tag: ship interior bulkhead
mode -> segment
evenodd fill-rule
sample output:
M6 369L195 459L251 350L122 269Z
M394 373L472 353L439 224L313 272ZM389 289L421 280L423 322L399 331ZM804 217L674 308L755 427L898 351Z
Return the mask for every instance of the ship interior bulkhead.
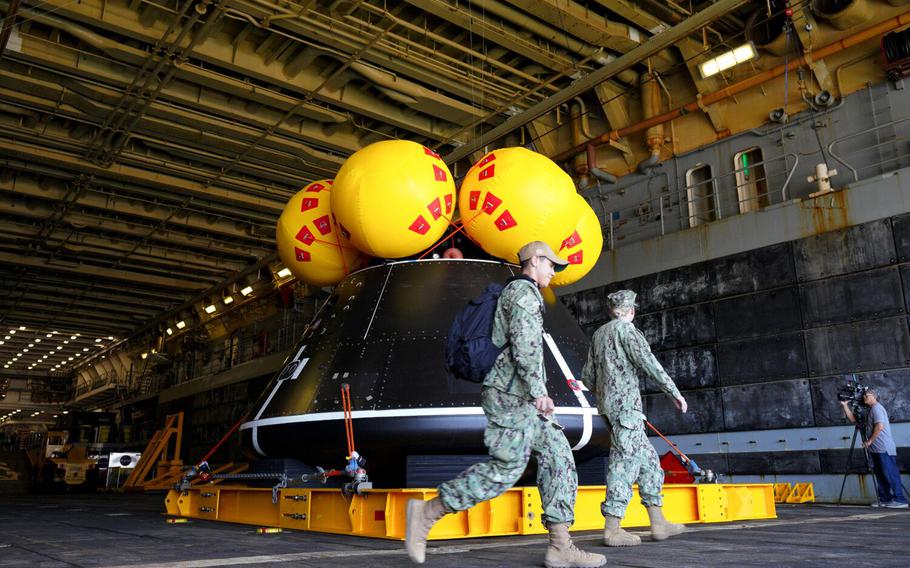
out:
M412 566L404 546L409 501L433 499L437 486L491 456L481 384L456 378L445 355L453 322L468 302L520 275L518 247L544 240L569 267L542 290L544 382L556 412L545 419L571 447L579 481L572 538L579 548L605 555L609 566L905 566L910 455L910 0L0 0L0 566L358 566L375 558L390 566ZM604 547L604 493L614 436L600 409L596 386L581 381L594 333L614 318L612 293L636 292L635 326L689 405L684 414L651 375L638 378L649 440L661 458L665 514L690 529L666 543L652 542L647 509L636 492L623 523L642 546ZM548 543L535 453L513 490L442 520L430 534L426 564L440 566L540 566ZM886 411L904 497L882 500L879 455L864 446L877 430L848 422L841 401L865 417L867 388Z

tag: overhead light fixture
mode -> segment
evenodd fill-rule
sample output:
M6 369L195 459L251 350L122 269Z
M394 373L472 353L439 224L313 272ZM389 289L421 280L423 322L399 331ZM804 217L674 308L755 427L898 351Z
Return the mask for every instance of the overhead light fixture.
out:
M41 339L39 338L37 338L33 340L35 341L33 342L37 343L41 342Z
M277 276L281 278L285 278L291 276L291 271L286 267L283 268L277 272Z
M732 50L725 52L718 56L699 64L699 69L703 77L707 78L719 73L736 65L753 59L757 57L757 50L751 41Z
M204 311L209 314L213 314L217 309L215 305L211 304L204 307Z
M72 340L74 340L78 337L75 335L74 335L70 336L71 341Z
M95 343L98 343L102 341L102 339L100 338L96 338Z
M12 335L16 333L17 331L14 329L10 329L9 332L10 335Z
M141 355L141 357L144 361L147 358L148 354L147 352L143 352Z
M223 296L223 302L226 306L227 305L231 304L234 300L232 296L233 295L228 294L228 295Z
M19 328L17 329L22 330L26 330L26 327L24 326L19 326Z
M253 293L253 287L248 285L240 290L240 292L243 296L247 296Z
M173 329L169 327L165 329L168 336L173 335Z
M186 324L184 320L180 320L175 324L178 329L184 329L186 326Z

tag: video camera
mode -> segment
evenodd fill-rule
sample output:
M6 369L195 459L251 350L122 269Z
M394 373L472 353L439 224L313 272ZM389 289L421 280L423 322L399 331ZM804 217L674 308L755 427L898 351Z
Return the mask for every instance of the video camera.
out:
M854 413L863 412L867 409L863 401L865 393L869 390L869 386L862 384L861 380L855 374L848 378L846 384L837 390L836 395L839 401L845 402L849 403Z

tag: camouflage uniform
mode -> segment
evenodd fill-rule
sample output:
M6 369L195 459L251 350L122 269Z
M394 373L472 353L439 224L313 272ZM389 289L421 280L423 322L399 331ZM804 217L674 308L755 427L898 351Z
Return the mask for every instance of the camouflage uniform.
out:
M593 387L597 395L599 412L607 418L612 430L606 500L601 506L602 514L622 518L633 494L632 485L637 482L642 502L647 506L662 506L661 492L663 475L656 452L647 438L640 394L638 373L642 372L655 380L663 391L675 398L681 397L677 387L654 356L645 338L631 322L615 319L600 327L595 333L582 376L583 383ZM630 297L611 298L613 305L627 303L631 308L635 293Z
M485 379L482 391L482 406L487 419L484 442L492 459L488 462L475 464L454 479L439 486L439 495L447 511L465 510L480 502L494 498L513 486L524 471L533 452L538 461L537 483L543 503L543 522L572 524L574 517L574 505L577 488L577 475L570 446L564 434L539 418L532 400L547 395L543 357L543 301L537 286L530 279L522 278L506 286L500 298L494 319L493 342L506 346Z

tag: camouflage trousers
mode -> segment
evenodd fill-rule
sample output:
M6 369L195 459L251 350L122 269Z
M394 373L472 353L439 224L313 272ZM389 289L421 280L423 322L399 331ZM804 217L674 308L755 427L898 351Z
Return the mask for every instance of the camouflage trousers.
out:
M480 502L499 496L514 485L525 470L532 452L538 461L537 482L543 505L542 522L573 523L577 484L577 474L570 446L563 432L538 417L536 410L531 402L489 387L482 389L482 407L488 420L483 440L492 458L489 462L474 464L454 479L439 486L438 491L445 509L451 512L465 510Z
M627 428L619 424L611 425L612 434L607 479L606 499L601 506L601 510L604 515L622 518L633 495L633 484L637 483L642 503L647 506L662 506L661 491L664 477L657 454L646 435L643 422L636 428Z

